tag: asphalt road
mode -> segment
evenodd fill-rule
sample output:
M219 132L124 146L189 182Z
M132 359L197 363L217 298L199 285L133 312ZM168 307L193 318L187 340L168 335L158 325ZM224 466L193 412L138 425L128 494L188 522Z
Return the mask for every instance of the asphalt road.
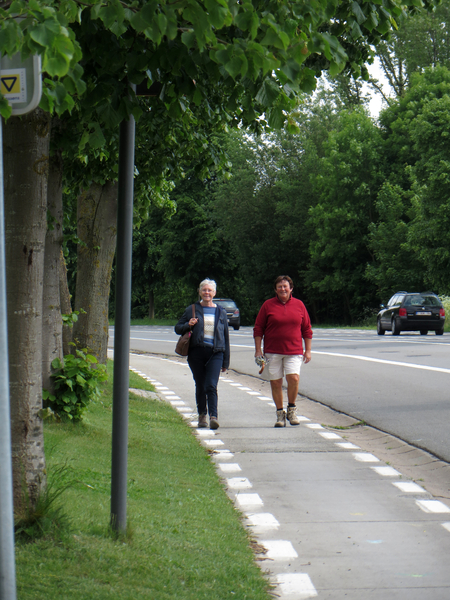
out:
M300 389L301 394L354 417L427 451L450 463L450 437L447 430L450 419L450 335L438 336L431 334L424 336L414 333L404 333L396 338L388 333L384 336L377 336L375 331L330 329L315 329L314 333L312 362L302 367ZM131 350L173 356L177 337L172 327L146 326L136 326L131 329L130 346ZM231 356L231 369L240 373L257 376L257 368L254 362L254 350L251 327L242 327L238 332L230 330ZM110 345L113 345L114 328L110 330Z

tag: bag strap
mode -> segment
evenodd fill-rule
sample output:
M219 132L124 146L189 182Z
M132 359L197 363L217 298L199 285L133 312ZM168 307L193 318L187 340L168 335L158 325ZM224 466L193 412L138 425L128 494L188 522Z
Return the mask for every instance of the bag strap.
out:
M192 304L192 318L195 318L195 304Z

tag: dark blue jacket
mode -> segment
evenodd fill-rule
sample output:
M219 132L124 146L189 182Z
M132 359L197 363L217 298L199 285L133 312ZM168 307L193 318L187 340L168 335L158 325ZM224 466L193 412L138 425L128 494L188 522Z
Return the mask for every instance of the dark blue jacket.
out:
M214 343L213 348L214 352L224 351L223 368L228 369L230 361L230 351L228 325L227 315L223 308L216 306L215 315ZM197 324L192 329L192 334L189 347L204 346L204 325L203 308L199 302L195 302L195 316L198 320ZM190 330L189 321L193 317L192 304L185 309L185 311L175 327L175 331L178 335L182 335Z

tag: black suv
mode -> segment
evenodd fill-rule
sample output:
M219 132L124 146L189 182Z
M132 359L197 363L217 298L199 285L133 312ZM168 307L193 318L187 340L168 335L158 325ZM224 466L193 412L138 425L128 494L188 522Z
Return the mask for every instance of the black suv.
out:
M219 306L225 309L228 318L228 322L235 330L239 330L240 326L240 311L236 304L232 299L214 298L213 302Z
M377 331L378 335L384 335L385 331L390 330L393 335L399 335L401 331L420 331L421 335L426 335L429 330L435 331L436 335L443 335L444 331L445 315L445 311L441 302L438 296L432 292L411 293L402 291L393 295L386 306L380 305L381 309L377 316Z

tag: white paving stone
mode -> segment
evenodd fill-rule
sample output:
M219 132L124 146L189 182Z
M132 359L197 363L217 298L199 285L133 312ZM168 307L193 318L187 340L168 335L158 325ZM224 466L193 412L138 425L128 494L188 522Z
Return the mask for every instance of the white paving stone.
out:
M262 529L265 530L274 529L278 529L280 525L277 519L270 513L250 513L246 515L246 516L251 526L257 528L258 530Z
M290 597L294 600L303 600L319 596L308 574L304 573L287 573L285 574L277 574L275 578L271 580L278 585L283 598L286 597L286 598Z
M264 540L259 543L267 549L267 551L264 556L273 560L281 560L293 558L297 558L298 555L291 542L287 540Z
M413 482L393 482L394 487L395 486L403 492L408 493L425 493L426 491L425 489Z
M263 506L263 502L258 493L243 493L241 494L236 494L236 502L242 507L259 506Z
M251 483L248 479L249 478L237 477L233 477L235 478L230 478L226 479L228 487L232 489L249 489L253 487Z
M237 463L226 463L224 464L220 464L219 467L223 472L228 473L237 472L241 471L241 466Z
M379 459L373 455L369 453L353 453L354 458L358 461L361 462L379 462Z
M234 458L234 454L229 451L230 450L224 449L216 449L213 455L213 458L217 460L229 460L232 458Z
M369 467L373 470L378 474L384 476L392 477L396 477L401 476L401 473L392 467L388 466L379 466L377 467Z
M450 508L442 502L435 500L416 500L416 504L425 512L430 513L450 513Z
M332 440L333 439L343 439L339 435L332 432L319 432L319 436L320 434L323 438Z
M344 442L340 443L336 443L337 446L343 449L360 449L360 447L352 443L348 442Z

